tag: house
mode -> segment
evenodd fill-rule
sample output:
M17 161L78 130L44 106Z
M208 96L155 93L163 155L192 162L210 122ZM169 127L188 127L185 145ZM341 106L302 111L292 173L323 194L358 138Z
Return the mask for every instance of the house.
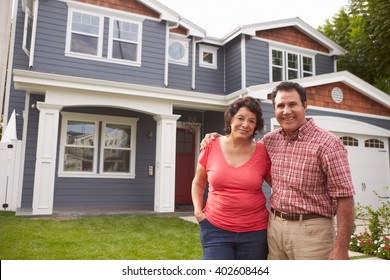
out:
M206 132L223 130L223 110L239 96L252 95L261 101L267 132L277 127L269 94L280 80L295 80L308 90L309 115L321 126L333 132L342 139L348 150L358 202L375 206L378 202L373 189L385 200L389 200L390 166L390 97L347 71L338 72L336 66L337 58L347 51L298 18L285 19L239 27L222 38L208 37L205 30L154 0L56 0L16 0L8 73L11 75L6 89L5 116L9 117L15 109L17 134L22 149L20 163L15 165L19 171L9 187L13 194L8 200L11 210L36 215L51 215L56 208L92 207L96 209L108 207L129 207L152 210L159 213L174 212L177 205L191 204L190 190L201 138Z

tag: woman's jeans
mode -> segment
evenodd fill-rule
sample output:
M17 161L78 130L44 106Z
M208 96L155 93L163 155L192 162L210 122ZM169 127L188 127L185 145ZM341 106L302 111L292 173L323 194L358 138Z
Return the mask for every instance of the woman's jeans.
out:
M221 229L212 225L207 219L200 221L200 236L203 252L203 260L266 260L268 256L267 233L266 229L257 231L247 232L233 232Z

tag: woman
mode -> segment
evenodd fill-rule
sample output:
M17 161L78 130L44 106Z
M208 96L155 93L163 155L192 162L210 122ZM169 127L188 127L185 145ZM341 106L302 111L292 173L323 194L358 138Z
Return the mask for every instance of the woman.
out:
M203 252L203 259L267 259L268 252L267 241L267 233L268 211L266 207L266 199L262 189L262 185L264 178L270 185L270 159L263 144L253 141L256 131L262 131L264 123L259 102L250 96L236 100L224 113L226 135L218 138L210 143L200 154L196 172L192 185L192 198L194 206L194 214L200 225L200 235ZM207 180L209 184L208 197L205 207L203 209L203 198Z

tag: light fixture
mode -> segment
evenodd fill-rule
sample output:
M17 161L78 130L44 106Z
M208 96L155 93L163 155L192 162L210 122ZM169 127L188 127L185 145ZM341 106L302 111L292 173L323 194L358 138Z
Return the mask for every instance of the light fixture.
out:
M201 123L198 123L197 120L196 116L190 115L189 117L188 115L187 121L183 123L183 126L186 131L191 134L193 134L201 127Z

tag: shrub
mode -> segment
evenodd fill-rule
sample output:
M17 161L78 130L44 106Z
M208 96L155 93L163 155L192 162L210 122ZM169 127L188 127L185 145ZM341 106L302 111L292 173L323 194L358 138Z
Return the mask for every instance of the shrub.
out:
M380 205L377 210L374 211L371 206L363 206L358 203L356 210L356 216L354 230L352 235L349 250L358 252L369 255L372 255L383 259L390 260L390 234L389 230L390 220L390 201L384 202L377 193L375 193L380 201ZM363 232L356 233L356 220L366 220L368 216L368 230L365 224L365 231Z

